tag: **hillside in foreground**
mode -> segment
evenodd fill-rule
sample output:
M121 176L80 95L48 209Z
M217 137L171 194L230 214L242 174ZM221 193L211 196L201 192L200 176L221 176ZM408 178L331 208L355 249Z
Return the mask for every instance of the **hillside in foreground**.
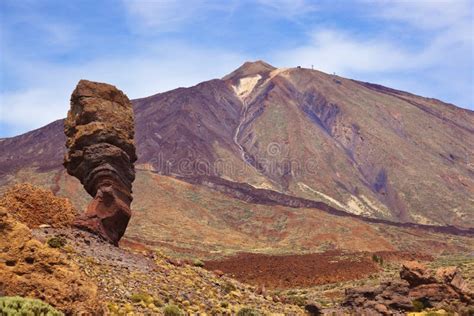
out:
M218 260L202 261L197 258L184 260L163 254L159 249L153 250L141 243L124 240L120 249L89 233L72 227L54 215L71 211L65 199L54 198L51 192L28 185L20 185L9 191L0 201L0 232L3 237L0 241L0 291L4 296L0 298L0 311L5 312L3 305L18 299L10 296L32 297L49 303L57 312L50 315L74 315L84 313L94 315L292 315L324 315L366 314L401 315L407 312L425 309L442 315L457 312L461 315L470 315L469 305L474 298L471 290L474 279L472 258L461 255L442 256L435 258L407 252L383 251L372 253L340 251L326 251L304 255L277 255L241 254L237 257ZM33 205L39 206L48 225L23 217ZM420 263L405 261L414 259L426 262L433 270L429 270ZM455 264L460 268L446 267ZM397 273L402 262L402 270ZM463 280L461 273L468 278Z

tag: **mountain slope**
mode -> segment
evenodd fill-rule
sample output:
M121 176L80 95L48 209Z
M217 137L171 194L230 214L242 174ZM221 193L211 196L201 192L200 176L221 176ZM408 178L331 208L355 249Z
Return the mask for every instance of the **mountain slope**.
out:
M245 64L222 79L211 80L189 88L182 88L133 101L135 110L138 169L149 169L170 176L214 176L325 203L348 212L395 221L440 225L474 226L474 167L469 160L474 154L474 113L433 99L429 99L376 85L354 81L312 70L299 68L277 69L266 63L260 61ZM43 128L16 137L0 140L0 183L8 183L18 171L39 167L38 172L61 169L64 140L61 121L57 121Z

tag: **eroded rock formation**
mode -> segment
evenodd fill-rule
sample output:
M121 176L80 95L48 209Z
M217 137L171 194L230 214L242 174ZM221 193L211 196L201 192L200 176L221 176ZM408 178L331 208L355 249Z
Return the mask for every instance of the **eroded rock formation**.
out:
M57 228L71 225L75 219L76 215L76 211L71 202L67 198L56 196L50 191L40 187L27 183L22 183L14 185L7 190L4 195L0 197L0 207L4 207L9 210L12 215L19 221L25 224L30 228L37 228L43 225L51 226Z
M383 282L379 287L363 287L346 290L346 296L342 306L348 307L351 312L366 314L397 315L403 315L407 312L428 308L446 308L450 310L455 310L463 314L474 303L474 292L468 288L467 284L463 279L459 271L456 267L446 267L440 268L434 273L421 264L416 262L407 262L402 267L400 273L401 280L395 280Z
M88 207L85 213L76 219L75 226L95 233L116 245L124 233L131 215L130 205L132 201L132 183L135 177L135 173L133 163L137 160L134 143L134 118L132 106L126 95L115 87L107 84L81 80L71 95L71 107L65 122L66 146L68 150L66 154L64 164L69 174L79 179L88 193L95 198Z
M41 299L68 315L103 315L101 303L98 298L97 287L80 269L70 258L60 251L49 247L38 239L33 238L31 230L23 223L16 219L13 212L0 206L0 296L20 296ZM0 315L4 315L0 309Z

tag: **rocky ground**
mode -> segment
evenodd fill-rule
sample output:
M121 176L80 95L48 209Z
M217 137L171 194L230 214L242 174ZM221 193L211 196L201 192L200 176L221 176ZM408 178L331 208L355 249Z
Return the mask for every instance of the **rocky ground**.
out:
M55 196L51 191L26 183L21 183L9 187L0 199L0 206L8 209L10 213L19 221L26 224L29 228L35 228L41 225L50 225L54 227L66 226L72 223L76 215L76 211L69 199Z
M108 244L88 233L71 229L61 229L45 228L36 230L34 234L38 239L46 242L52 238L60 238L65 240L65 244L61 250L80 267L81 271L97 284L100 289L99 298L107 304L108 311L112 314L159 315L163 313L166 306L175 305L188 314L215 314L232 315L244 308L251 308L266 313L293 315L304 314L304 310L299 306L283 303L279 297L269 295L265 296L257 293L258 289L252 286L243 284L219 273L210 272L200 267L200 262L184 262L166 257L158 253L144 250L140 252L115 247Z
M53 216L60 210L64 211L64 199L25 185L23 190L11 190L2 199L4 207L0 207L0 252L0 295L40 298L68 315L84 314L89 315L234 315L244 311L250 315L302 315L320 312L326 315L399 315L423 309L439 315L468 315L474 311L468 307L472 302L472 292L468 289L474 286L474 259L472 253L437 257L397 251L350 253L332 250L321 253L311 253L300 255L283 255L241 254L237 256L203 262L197 259L178 259L140 243L124 240L119 247L115 247L93 234L66 226L61 216ZM31 221L26 214L34 208L42 208L38 213L51 220L45 224L41 218ZM417 264L410 266L404 262L414 260L428 262L428 268ZM406 270L399 271L403 263Z
M24 224L15 219L5 208L0 206L0 296L18 296L35 298L43 300L69 315L102 313L103 309L97 297L98 290L96 284L86 276L74 262L57 248L62 246L61 239L52 239L44 243L33 237L30 229ZM1 309L0 315L4 315Z
M338 282L352 280L362 279L370 275L375 274L381 270L380 266L366 253L352 253L333 250L320 253L315 253L296 255L274 255L243 253L220 260L205 261L205 268L211 270L220 270L243 282L258 286L262 286L268 289L290 289Z

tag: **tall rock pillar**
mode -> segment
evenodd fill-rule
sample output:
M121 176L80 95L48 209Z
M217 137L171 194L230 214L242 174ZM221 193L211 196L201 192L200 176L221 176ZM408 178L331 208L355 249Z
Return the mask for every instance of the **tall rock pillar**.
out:
M125 231L131 216L132 186L135 176L134 163L137 159L134 142L134 117L131 103L125 94L112 85L107 84L81 80L76 87L71 96L71 107L66 118L64 129L67 137L66 146L68 150L65 156L64 164L69 174L79 179L88 193L93 197L85 212L76 219L75 226L93 232L117 246Z

